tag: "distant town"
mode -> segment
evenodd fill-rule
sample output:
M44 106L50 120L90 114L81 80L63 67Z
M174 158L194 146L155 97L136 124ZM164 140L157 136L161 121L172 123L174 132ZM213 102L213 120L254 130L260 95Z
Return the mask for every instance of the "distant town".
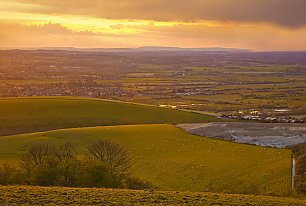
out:
M286 116L282 117L269 116L251 115L228 115L224 114L219 117L227 119L243 120L246 120L262 122L267 123L304 123L304 120L295 118L295 117Z

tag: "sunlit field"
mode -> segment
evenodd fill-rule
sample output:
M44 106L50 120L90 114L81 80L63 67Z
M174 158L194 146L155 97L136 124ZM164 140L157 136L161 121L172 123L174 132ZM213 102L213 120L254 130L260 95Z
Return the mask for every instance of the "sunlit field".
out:
M84 153L88 144L93 141L102 139L114 141L118 143L129 151L129 155L132 159L132 174L136 177L144 181L149 182L161 190L192 191L202 192L207 191L234 193L259 194L286 195L290 193L291 181L291 151L286 149L281 150L233 143L205 138L191 135L186 133L182 130L170 125L140 125L136 126L114 126L58 130L47 132L0 137L0 156L1 162L12 163L17 164L18 159L24 152L28 145L40 142L51 142L59 144L69 141L76 145L79 153Z

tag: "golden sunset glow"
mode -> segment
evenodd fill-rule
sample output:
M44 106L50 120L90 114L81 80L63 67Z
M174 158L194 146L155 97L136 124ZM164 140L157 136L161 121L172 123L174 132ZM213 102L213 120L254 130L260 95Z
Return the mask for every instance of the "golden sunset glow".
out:
M211 0L173 1L147 0L143 1L121 0L111 3L104 0L87 1L83 0L70 1L6 0L0 0L0 47L53 47L60 46L83 47L127 47L152 46L207 47L236 47L257 50L306 50L306 37L305 16L299 13L299 9L294 12L290 10L305 6L304 1L295 0L296 8L291 8L289 4L288 8L278 7L274 0L262 1L222 0L217 3ZM276 13L287 10L288 16ZM256 15L252 10L259 10L260 15ZM267 13L268 6L271 10L273 14ZM228 2L237 3L230 6ZM295 18L294 13L301 19ZM242 7L245 12L241 13Z

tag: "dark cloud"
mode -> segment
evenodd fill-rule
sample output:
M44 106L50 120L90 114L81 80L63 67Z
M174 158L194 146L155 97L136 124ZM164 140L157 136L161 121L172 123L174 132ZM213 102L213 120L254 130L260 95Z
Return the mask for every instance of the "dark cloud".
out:
M271 23L283 26L292 27L300 27L306 25L306 0L116 0L112 1L108 0L17 0L19 1L46 6L40 12L44 13L61 14L72 14L93 16L102 18L121 19L141 19L163 21L186 21L209 20L224 21L247 22L260 22Z

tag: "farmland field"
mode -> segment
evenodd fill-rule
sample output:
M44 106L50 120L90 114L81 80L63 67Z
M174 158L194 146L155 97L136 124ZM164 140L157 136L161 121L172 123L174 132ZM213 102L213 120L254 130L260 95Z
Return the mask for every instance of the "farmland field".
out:
M126 205L255 206L285 206L306 205L306 0L163 0L119 0L115 1L99 0L0 0L0 206L23 205L99 205L122 206Z
M147 191L120 190L102 189L59 188L59 187L48 188L42 187L29 187L0 187L0 200L2 205L37 205L235 205L239 206L246 205L260 206L264 205L269 206L299 206L306 205L306 200L294 198L272 197L263 196L241 195L220 194L208 193L173 192Z
M238 112L248 114L254 110L259 111L265 115L292 116L303 119L306 113L306 74L305 69L306 61L304 52L274 53L256 53L249 52L243 53L179 52L135 52L112 53L59 51L0 51L0 97L37 96L72 96L93 97L156 105L169 105L184 109L221 114L234 114Z
M84 152L88 144L93 140L104 139L115 141L127 149L132 159L132 174L142 180L150 182L154 185L163 190L194 191L201 192L208 191L232 193L242 193L265 194L285 195L289 194L291 185L291 151L286 149L279 149L265 148L249 145L244 145L205 138L188 134L182 130L170 125L136 125L132 126L113 126L55 130L55 131L0 137L0 154L1 162L16 162L19 156L24 153L27 145L37 142L45 141L57 143L62 143L66 141L70 141L76 145L79 152Z
M205 122L216 121L216 118L203 115L175 110L166 109L150 106L94 99L63 97L37 97L35 98L6 98L0 99L0 136L7 135L51 130L55 129L80 127L89 126L116 125L148 124L163 123L175 124L180 123Z
M31 187L0 187L0 204L65 204L119 204L128 199L133 203L146 204L187 204L191 205L195 203L225 205L302 205L306 202L296 199L244 196L229 196L223 194L230 193L286 196L297 193L305 194L305 147L286 149L290 145L304 142L305 134L304 129L292 132L267 123L265 131L254 122L244 123L250 129L230 127L221 138L234 141L236 134L243 134L243 140L236 143L206 138L218 136L224 131L218 127L199 129L199 133L189 134L172 125L197 124L225 125L224 121L216 116L230 117L234 115L251 116L260 121L273 118L278 123L285 123L290 119L288 128L306 128L303 124L291 124L305 122L306 104L306 61L304 52L265 53L249 52L193 52L187 51L165 52L151 52L69 51L26 51L13 50L0 52L0 164L5 163L16 165L19 159L32 144L45 141L60 144L69 141L76 145L79 160L87 152L86 147L93 141L102 139L114 141L127 150L132 160L131 175L143 182L152 183L154 190L162 191L166 190L179 192L158 192L144 191L72 189ZM266 148L238 143L249 143L267 146L276 146L284 149ZM219 194L190 192L221 192ZM242 120L235 118L226 122ZM258 138L259 134L263 134L264 138Z

